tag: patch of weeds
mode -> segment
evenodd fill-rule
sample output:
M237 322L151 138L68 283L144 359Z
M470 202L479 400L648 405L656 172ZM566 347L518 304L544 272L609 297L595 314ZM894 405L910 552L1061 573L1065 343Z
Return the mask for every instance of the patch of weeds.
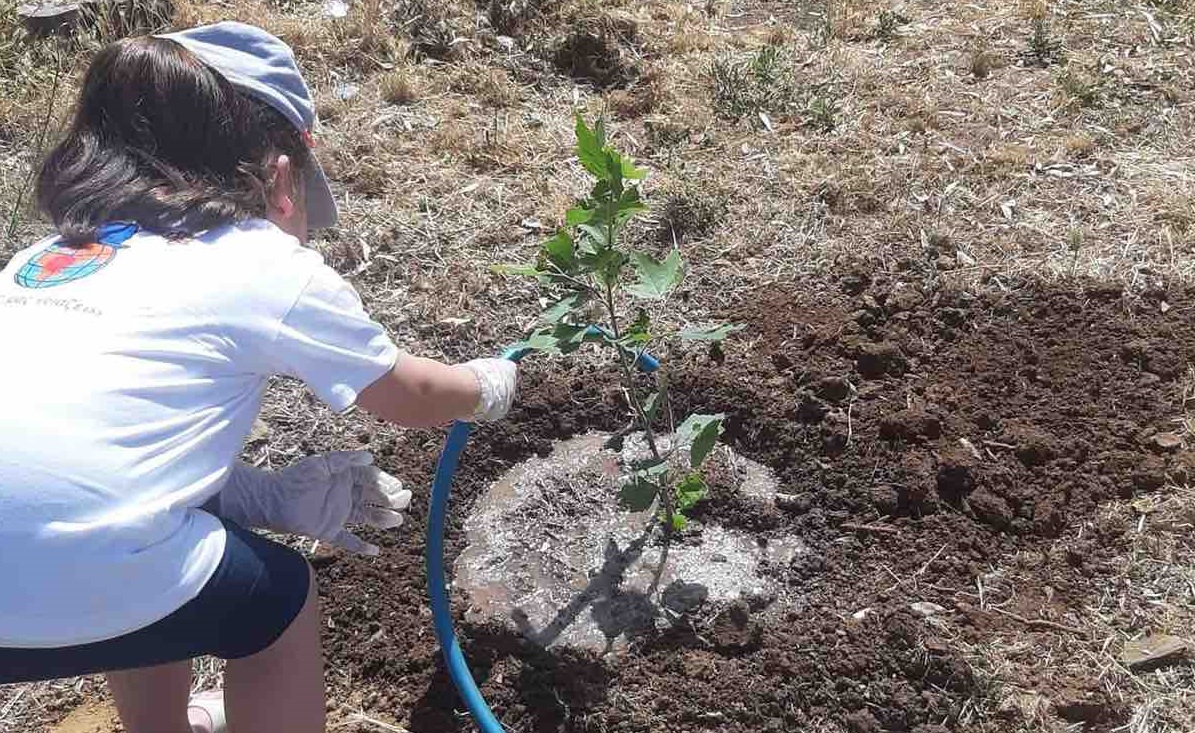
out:
M630 50L636 44L638 36L638 25L630 18L603 15L595 17L583 17L570 24L570 30L553 52L553 62L559 70L574 79L589 83L600 89L626 88L639 76L639 68Z
M681 184L664 190L662 203L658 207L659 222L656 231L660 240L666 243L681 243L707 237L726 221L729 213L729 201L725 192L712 187L707 182L699 183L687 180Z
M1189 6L1189 0L1147 0L1147 4L1151 7L1163 12L1176 15L1188 10Z
M473 64L469 64L462 67L453 77L450 84L450 89L456 92L471 95L490 107L502 108L511 106L520 100L520 90L506 70Z
M880 11L877 20L877 26L872 36L877 40L884 43L889 43L893 41L898 37L900 28L912 22L910 18L897 11L890 10Z
M786 53L779 46L767 45L748 58L719 57L712 62L708 74L712 86L713 106L718 116L732 120L738 120L750 116L756 116L761 112L779 112L789 105L794 95L794 86L791 63Z
M652 118L644 121L644 127L646 132L648 145L651 150L657 153L664 153L670 162L680 146L689 141L693 135L694 130L689 124L668 118Z
M833 130L837 125L840 103L834 82L824 82L799 88L794 76L790 53L779 47L768 45L747 58L719 57L712 62L708 74L711 83L713 108L718 117L731 120L751 119L753 124L761 124L760 114L798 114L805 125L822 132Z
M1064 149L1069 156L1073 158L1083 158L1089 156L1094 150L1096 146L1095 140L1088 135L1080 132L1068 136L1064 141L1063 145Z
M432 137L432 150L460 160L476 171L485 172L500 170L511 171L520 169L524 163L511 140L511 136L496 114L489 124L477 125L464 121L447 121L437 126Z
M416 101L419 97L419 85L409 71L400 69L384 74L380 81L380 93L382 100L391 105L407 105Z
M1104 97L1104 84L1097 71L1092 72L1081 70L1071 65L1058 74L1058 83L1072 105L1084 108L1091 108L1100 106Z
M1028 66L1035 66L1044 68L1061 63L1065 60L1065 54L1061 40L1054 37L1051 33L1047 20L1043 17L1033 17L1031 32L1027 42L1027 47L1020 54L1023 63Z
M1003 60L998 53L991 51L986 40L981 40L971 45L968 69L974 79L982 81L990 77L993 71L1003 66Z
M733 120L740 119L756 111L757 107L748 65L726 56L715 59L711 64L709 74L712 90L714 111L721 117Z
M806 117L806 124L819 132L830 132L836 128L840 109L840 104L838 98L828 91L824 91L815 95L808 105Z

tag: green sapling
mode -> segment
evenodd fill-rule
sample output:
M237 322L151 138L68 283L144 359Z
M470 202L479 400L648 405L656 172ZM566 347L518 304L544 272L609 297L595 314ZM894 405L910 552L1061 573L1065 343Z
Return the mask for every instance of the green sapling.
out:
M566 355L591 342L615 351L633 425L642 432L650 455L630 466L629 476L620 493L622 504L632 510L645 511L658 501L666 531L680 530L688 525L688 512L709 490L699 470L723 431L723 414L692 414L677 424L669 398L667 373L662 369L654 373L655 390L645 390L634 372L636 364L648 350L679 341L720 342L741 327L719 325L671 331L657 328L650 311L666 307L669 296L682 281L684 268L679 251L675 247L662 259L631 249L622 235L631 219L647 210L639 187L647 173L609 144L602 121L590 128L579 114L576 121L577 157L586 171L596 179L589 195L567 212L565 225L544 243L533 265L497 267L502 273L535 277L552 304L541 314L539 327L520 347ZM669 442L661 439L661 429L674 437ZM682 462L675 453L688 451Z

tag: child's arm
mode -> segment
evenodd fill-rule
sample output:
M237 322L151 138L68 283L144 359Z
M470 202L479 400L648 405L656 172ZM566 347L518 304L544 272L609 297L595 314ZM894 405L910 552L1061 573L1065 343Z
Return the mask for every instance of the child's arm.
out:
M391 370L359 393L356 405L385 420L406 427L433 427L455 420L498 420L509 411L516 387L517 370L513 362L501 359L481 359L454 366L410 355L402 355Z

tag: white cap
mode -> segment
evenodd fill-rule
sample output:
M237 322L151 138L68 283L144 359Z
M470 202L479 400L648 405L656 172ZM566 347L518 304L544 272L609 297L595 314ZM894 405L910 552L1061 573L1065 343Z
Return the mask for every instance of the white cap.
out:
M315 106L308 87L298 69L292 49L280 39L255 26L229 21L158 36L177 42L223 76L235 88L265 102L282 114L299 130L308 146L313 147L312 131L316 121ZM315 229L334 226L338 218L337 207L324 172L312 152L311 163L305 171L307 219L309 227Z

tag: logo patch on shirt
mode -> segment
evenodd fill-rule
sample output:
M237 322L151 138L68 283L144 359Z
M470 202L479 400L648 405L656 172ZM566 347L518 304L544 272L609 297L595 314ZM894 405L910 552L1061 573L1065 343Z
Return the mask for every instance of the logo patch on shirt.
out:
M47 248L35 255L19 269L15 276L16 283L24 288L41 289L73 282L98 272L114 259L122 244L136 233L138 228L135 224L117 223L103 226L98 231L98 242L77 246L69 246L58 243L50 244Z

